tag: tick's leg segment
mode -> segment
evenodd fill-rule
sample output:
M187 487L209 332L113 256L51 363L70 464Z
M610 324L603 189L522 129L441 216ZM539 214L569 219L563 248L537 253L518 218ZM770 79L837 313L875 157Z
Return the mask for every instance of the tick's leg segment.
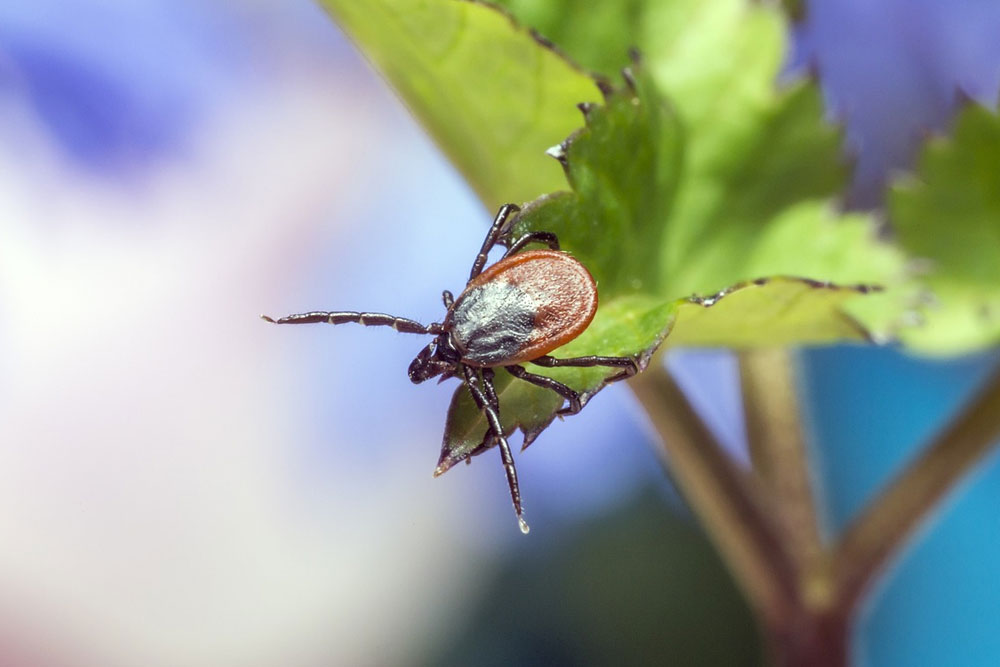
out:
M499 414L499 402L493 382L495 375L493 368L486 367L486 368L481 369L483 380L483 389L490 406Z
M588 356L562 359L551 357L546 355L530 361L531 363L545 367L588 367L603 366L622 369L621 371L605 379L599 388L618 381L634 376L640 369L634 358L623 357ZM556 415L569 415L580 410L573 411L573 404L558 411ZM596 391L580 399L581 405L585 403Z
M483 384L490 387L484 392L479 386L479 380L476 375L476 371L471 367L462 365L467 385L477 405L486 418L493 436L498 442L501 456L506 475L515 512L522 532L528 533L528 525L523 518L521 499L513 457L509 445L503 432L498 413L491 401L490 396L496 401L496 395L492 385L492 370L488 375L489 379L483 378Z
M552 250L560 251L560 245L557 237L554 233L548 232L530 232L519 238L510 245L503 256L505 258L518 252L531 243L544 243Z
M483 391L486 398L490 405L499 413L499 402L492 382L494 375L493 369L488 368L482 369L483 379ZM496 439L491 428L486 431L480 444L471 452L465 463L471 463L471 458L476 455L487 450L494 446Z
M617 367L624 369L620 372L607 381L614 381L633 376L639 371L638 363L631 357L588 356L562 359L551 357L546 355L530 361L530 363L545 367L592 367L596 366Z
M579 393L566 385L550 378L528 372L522 366L516 365L511 365L503 367L509 372L516 377L541 387L549 389L557 393L563 397L568 401L569 405L565 408L559 411L560 414L574 414L579 412L582 408Z
M521 209L514 204L504 204L499 210L487 234L480 251L477 255L470 273L470 281L481 273L486 263L490 251L497 243L504 230L504 227L510 214L517 212Z
M293 324L326 323L332 324L355 323L367 326L388 326L400 332L417 334L440 333L439 326L434 324L425 326L415 321L381 313L359 312L337 312L315 311L305 313L289 315L276 320L266 315L260 316L266 321L278 324Z

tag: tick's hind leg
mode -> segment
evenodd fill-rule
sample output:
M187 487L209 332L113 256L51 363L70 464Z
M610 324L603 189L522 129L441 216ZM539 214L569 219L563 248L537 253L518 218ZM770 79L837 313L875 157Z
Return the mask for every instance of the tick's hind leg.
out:
M587 356L570 358L556 358L545 355L529 362L544 367L591 367L602 366L623 369L618 373L611 376L605 380L605 384L629 378L638 373L639 367L635 359L630 357Z
M475 259L469 278L470 281L479 275L482 271L485 265L490 251L498 242L503 232L508 218L511 214L519 211L520 209L517 205L509 203L501 206L489 230L481 248Z
M503 433L497 408L498 402L492 382L492 369L484 373L483 383L486 387L485 391L478 386L478 380L475 370L468 366L462 365L466 383L475 402L486 418L493 438L498 441L500 452L508 483L512 501L521 531L526 534L529 530L528 525L523 518L521 499L513 457L507 440ZM491 436L488 432L487 439Z
M578 397L581 407L601 389L609 384L632 377L639 372L639 366L635 359L630 357L589 356L561 359L548 356L542 356L529 362L544 367L595 367L600 366L623 369L621 371L606 378L596 389ZM573 404L558 411L556 415L568 415L579 411L579 409L573 410Z
M566 408L560 410L558 414L576 414L582 409L582 405L579 393L568 386L553 379L544 376L531 373L525 370L522 366L516 365L512 365L503 367L515 377L541 387L549 389L557 393L567 400L569 404Z

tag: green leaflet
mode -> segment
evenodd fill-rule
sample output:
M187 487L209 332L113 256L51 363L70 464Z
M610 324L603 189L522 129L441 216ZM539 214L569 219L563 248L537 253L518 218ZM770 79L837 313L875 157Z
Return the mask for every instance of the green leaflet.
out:
M952 139L933 139L927 144L916 177L897 182L890 193L889 210L900 244L910 256L921 260L922 282L929 293L922 299L918 322L897 332L905 343L920 351L935 354L954 354L994 345L1000 340L1000 118L979 106L970 104L959 116Z

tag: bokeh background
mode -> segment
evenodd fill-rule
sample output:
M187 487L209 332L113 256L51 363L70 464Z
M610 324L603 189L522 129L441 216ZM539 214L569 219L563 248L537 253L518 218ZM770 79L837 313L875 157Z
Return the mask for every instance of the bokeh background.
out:
M459 288L490 217L390 91L317 6L305 0L6 0L0 4L0 665L45 666L667 664L758 664L760 655L751 618L695 523L668 483L641 413L624 386L611 387L577 416L551 429L517 460L532 536L522 537L512 515L502 472L491 454L432 480L451 385L413 387L404 372L423 340L361 327L268 328L256 316L314 309L375 309L429 321L440 315L440 290ZM832 118L845 125L845 154L857 164L850 204L877 206L885 180L911 163L924 135L943 131L963 95L994 106L1000 88L1000 4L973 0L814 0L789 56L789 72L810 67L821 74ZM948 361L914 360L888 349L834 348L804 354L804 383L824 500L835 531L930 437L997 363L996 354ZM864 617L857 654L870 665L992 665L1000 661L1000 471L993 456L948 504L892 574ZM735 455L744 456L735 365L725 352L697 350L668 360L683 385Z

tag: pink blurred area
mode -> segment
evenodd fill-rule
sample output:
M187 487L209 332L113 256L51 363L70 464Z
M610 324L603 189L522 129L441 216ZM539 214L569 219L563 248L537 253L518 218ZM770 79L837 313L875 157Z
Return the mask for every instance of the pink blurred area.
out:
M350 281L371 279L385 254L353 279L322 263L325 248L380 246L347 225L384 203L386 175L415 168L404 157L410 151L430 152L425 137L315 7L259 3L250 9L219 3L210 16L192 3L153 8L198 29L166 37L163 59L187 52L185 72L164 63L167 82L195 98L177 138L151 154L126 160L126 169L104 170L79 163L41 112L30 86L47 85L5 50L2 71L8 84L0 95L0 665L295 665L404 664L444 634L476 584L476 560L497 546L491 527L477 527L484 508L472 501L469 511L454 511L479 491L468 473L450 480L431 479L447 394L441 391L398 416L381 389L388 377L365 362L378 348L394 347L394 396L406 389L405 362L421 343L384 336L365 348L340 348L341 378L325 389L311 355L320 336L330 346L330 331L282 331L256 319L261 311L362 305L304 302L325 291L308 281L323 266L330 298L349 295ZM36 38L72 59L92 53L102 34L63 41L29 9L0 11L0 21L22 41ZM365 414L340 429L316 422L340 392L367 395ZM357 421L385 421L392 454L351 460L350 450L370 444L358 433ZM411 316L434 315L441 279L434 273L410 278L411 289L428 294L423 304L404 303L407 292L384 308L409 306ZM103 39L114 42L117 30L136 30L128 42L142 42L142 29L158 35L155 25L81 26L81 30L104 30ZM88 112L72 94L47 104L78 119ZM236 50L206 48L224 16L222 38L243 40ZM105 16L126 17L143 11L107 1L99 7ZM129 50L122 50L120 68L92 61L131 82ZM514 532L514 520L501 502L489 516ZM439 158L429 178L451 177ZM482 216L470 196L456 206ZM500 472L489 492L503 492ZM183 87L189 70L196 95ZM136 58L156 59L139 46Z

